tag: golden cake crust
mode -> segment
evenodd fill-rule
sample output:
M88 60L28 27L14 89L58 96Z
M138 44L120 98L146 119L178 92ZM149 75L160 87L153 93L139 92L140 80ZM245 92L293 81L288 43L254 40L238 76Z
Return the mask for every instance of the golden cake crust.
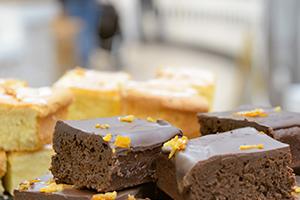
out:
M59 109L63 107L68 106L72 102L73 98L71 92L67 89L63 89L55 88L53 89L49 87L37 88L29 88L25 87L17 88L0 88L0 104L13 108L17 107L24 108L28 107L33 109L37 111L39 117L43 117L55 112Z
M210 71L193 67L159 67L156 71L156 76L157 78L161 78L174 79L178 81L183 80L199 86L205 86L214 85L215 83L215 75Z
M75 89L80 89L102 91L107 91L118 90L120 89L120 85L130 80L130 75L124 72L108 72L92 70L88 70L81 68L76 67L78 68L76 68L65 73L54 85L55 87L59 87Z
M178 84L174 81L166 80L151 80L146 82L135 82L131 81L130 83L125 86L122 92L122 98L129 99L133 99L131 100L137 99L140 101L150 102L154 101L158 103L163 107L170 108L175 110L193 112L207 112L209 108L208 103L206 99L198 95L197 91L195 89L183 86L182 84Z

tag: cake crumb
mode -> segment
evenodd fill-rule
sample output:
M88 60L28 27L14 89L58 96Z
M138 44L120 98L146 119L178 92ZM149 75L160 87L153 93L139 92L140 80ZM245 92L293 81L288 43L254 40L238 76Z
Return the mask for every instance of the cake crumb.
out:
M264 145L262 144L259 144L255 145L242 145L240 146L240 150L244 150L255 149L263 149L264 147Z
M127 200L135 200L137 199L133 196L135 195L130 195L129 193L128 198Z
M112 153L115 153L116 151L116 149L114 148L112 148Z
M130 138L126 136L122 136L118 135L116 138L115 142L114 143L115 146L123 148L129 148L131 143L131 139Z
M128 116L121 117L118 119L122 122L125 122L130 123L134 121L135 120L135 116L133 115L126 115Z
M174 137L174 138L165 143L164 142L163 148L165 148L170 147L171 149L169 156L169 159L172 158L174 154L178 151L184 150L186 147L187 141L188 143L188 138L185 136L184 136L180 138L177 136Z
M108 192L104 194L97 194L92 196L92 200L115 200L117 196L117 192L115 191L113 192Z
M109 124L101 124L97 123L95 126L95 128L107 129L111 127L110 126Z
M151 117L147 117L146 120L149 122L153 122L154 123L158 121L156 120L155 119Z
M278 106L274 108L274 111L277 112L281 112L282 110L280 106Z
M63 190L63 184L60 184L52 183L42 188L40 188L40 192L45 193L51 193L61 191Z
M106 134L103 138L103 139L105 142L109 142L112 138L112 134L110 133Z
M258 108L253 110L247 111L236 112L235 114L246 117L266 117L269 115L262 109Z

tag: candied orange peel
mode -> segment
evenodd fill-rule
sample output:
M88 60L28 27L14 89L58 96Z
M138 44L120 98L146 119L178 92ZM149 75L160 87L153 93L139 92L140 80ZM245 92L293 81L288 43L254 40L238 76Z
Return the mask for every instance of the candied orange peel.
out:
M147 117L146 120L149 122L153 122L154 123L158 121L156 120L155 119L151 117Z
M262 144L258 144L254 145L240 145L240 150L244 150L257 149L264 149L264 145Z
M128 198L127 200L135 200L137 199L133 196L135 195L130 195L129 193Z
M106 134L103 138L103 139L105 142L109 142L112 138L112 134L110 133Z
M64 185L62 184L50 183L50 184L42 188L40 188L40 192L45 193L51 193L61 191L64 189Z
M135 120L135 116L133 115L129 115L121 117L118 119L122 122L125 122L130 123L134 121Z
M180 137L176 136L174 138L165 143L164 143L163 147L166 148L166 147L170 147L171 149L169 156L169 159L173 157L174 154L178 151L184 150L186 147L187 141L188 143L188 138L185 136Z
M102 194L96 194L92 196L92 200L115 200L117 196L117 192L115 191L113 192L109 192Z
M125 148L130 148L131 140L130 138L126 136L122 136L118 135L115 140L114 145L118 147Z
M97 123L95 126L95 128L107 129L111 127L110 126L109 124L101 124Z
M236 112L235 114L242 116L249 117L265 117L269 115L262 109L258 108L257 109L246 111Z

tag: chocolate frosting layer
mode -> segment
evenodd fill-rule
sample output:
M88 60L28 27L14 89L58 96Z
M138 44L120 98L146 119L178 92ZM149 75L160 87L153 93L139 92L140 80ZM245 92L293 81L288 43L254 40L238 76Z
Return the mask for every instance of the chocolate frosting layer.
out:
M213 117L222 119L231 119L239 121L247 121L256 123L267 128L272 128L273 130L292 127L295 126L300 126L300 113L291 112L283 111L275 111L275 108L271 108L255 106L242 106L236 110L223 112L201 113L198 114L199 117L204 116ZM238 112L247 111L249 111L257 108L261 108L267 113L267 117L247 117L235 114Z
M55 200L59 199L68 200L91 200L93 196L93 195L97 194L95 191L91 190L82 190L74 188L71 186L66 186L66 188L61 191L59 191L51 193L42 193L41 194L40 189L47 186L47 182L51 180L54 177L50 174L49 174L39 178L40 181L32 184L31 187L24 191L16 190L14 191L15 199L18 200L28 200L51 199ZM142 198L144 198L143 195L147 195L145 193L151 194L151 190L155 187L149 184L145 184L140 186L120 191L117 192L117 196L116 200L126 200L128 199L128 195L134 195L137 199L141 197Z
M136 119L132 122L121 122L119 117L113 117L109 118L101 118L86 120L73 120L61 121L57 123L63 123L68 126L86 133L90 134L94 134L98 135L102 137L109 133L113 134L109 144L113 148L115 148L113 144L117 135L126 136L131 139L131 144L132 150L138 150L141 148L147 148L159 145L173 137L178 134L181 134L181 131L173 126L167 122L162 120L157 120L157 122L150 122L146 120ZM108 124L109 128L106 129L96 128L96 124Z
M177 153L174 160L176 167L177 175L177 179L180 187L182 181L184 177L194 166L200 162L203 162L218 156L234 155L238 155L254 153L259 153L272 150L285 148L289 148L289 145L280 142L273 139L267 135L260 132L253 128L242 128L220 134L215 135L209 135L189 140L185 150ZM256 148L247 150L240 150L240 145L256 145L258 144L263 144L265 148L261 149Z

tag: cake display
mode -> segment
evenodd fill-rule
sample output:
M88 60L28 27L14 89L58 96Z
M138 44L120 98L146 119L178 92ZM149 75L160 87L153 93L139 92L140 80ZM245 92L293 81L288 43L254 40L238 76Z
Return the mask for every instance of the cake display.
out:
M199 96L196 90L187 85L177 84L176 81L166 80L157 80L159 79L142 82L133 82L129 83L124 87L122 95L122 110L123 114L132 114L142 118L150 116L156 119L163 119L168 121L179 128L183 130L183 134L191 138L199 136L199 125L196 118L197 112L207 112L209 109L208 101L203 97Z
M277 140L290 145L292 156L293 157L292 166L298 173L300 169L300 150L299 146L300 140L300 114L281 110L280 107L270 108L265 108L250 106L244 106L236 110L224 112L203 113L199 113L198 117L201 128L201 134L205 135L223 132L243 127L252 127L267 134Z
M17 87L19 88L7 87L0 87L0 118L2 123L0 123L0 149L7 151L28 151L40 149L45 144L51 143L55 123L57 119L63 118L67 113L68 107L72 100L72 96L68 91L59 89L52 89L47 87L41 88Z
M291 156L289 146L277 141L266 135L252 128L243 128L220 134L205 136L189 140L184 150L179 151L170 158L169 153L169 149L165 148L164 153L158 161L157 171L158 181L158 187L168 194L174 199L195 199L199 200L216 199L288 199L295 199L292 194L295 183L295 177L292 170L289 166L291 162Z
M70 184L80 188L83 187L96 190L99 192L109 192L126 188L154 181L155 179L155 161L158 155L161 151L162 144L176 135L181 135L181 131L168 123L160 120L156 121L138 119L133 116L119 116L121 117L101 118L91 120L73 121L59 121L56 125L53 142L53 146L55 153L52 159L51 171L57 183L61 183Z
M80 68L76 68L67 72L51 87L31 88L25 81L14 79L0 79L0 200L163 200L293 200L300 199L300 189L295 174L300 173L300 113L283 111L280 107L267 107L245 106L226 112L212 112L216 80L213 73L199 69L164 67L158 69L154 79L141 81L130 80L130 75L124 72L106 72Z
M69 110L68 119L84 119L102 117L106 117L120 115L120 89L123 84L131 78L127 73L121 72L106 72L91 70L87 70L80 68L76 68L76 69L69 71L54 84L55 87L60 88L69 88L73 94L75 98Z
M25 180L29 179L33 179L49 172L49 169L51 161L51 156L53 155L53 151L50 145L45 145L42 149L31 152L11 152L7 153L7 171L4 177L3 182L5 189L8 193L13 194L13 190L18 187L19 183Z
M178 83L185 84L187 84L194 88L198 91L199 95L207 99L208 102L210 106L211 109L213 105L215 91L216 81L215 75L211 72L207 70L199 69L195 67L194 68L184 67L161 67L157 69L156 73L156 77L160 79L174 80Z

